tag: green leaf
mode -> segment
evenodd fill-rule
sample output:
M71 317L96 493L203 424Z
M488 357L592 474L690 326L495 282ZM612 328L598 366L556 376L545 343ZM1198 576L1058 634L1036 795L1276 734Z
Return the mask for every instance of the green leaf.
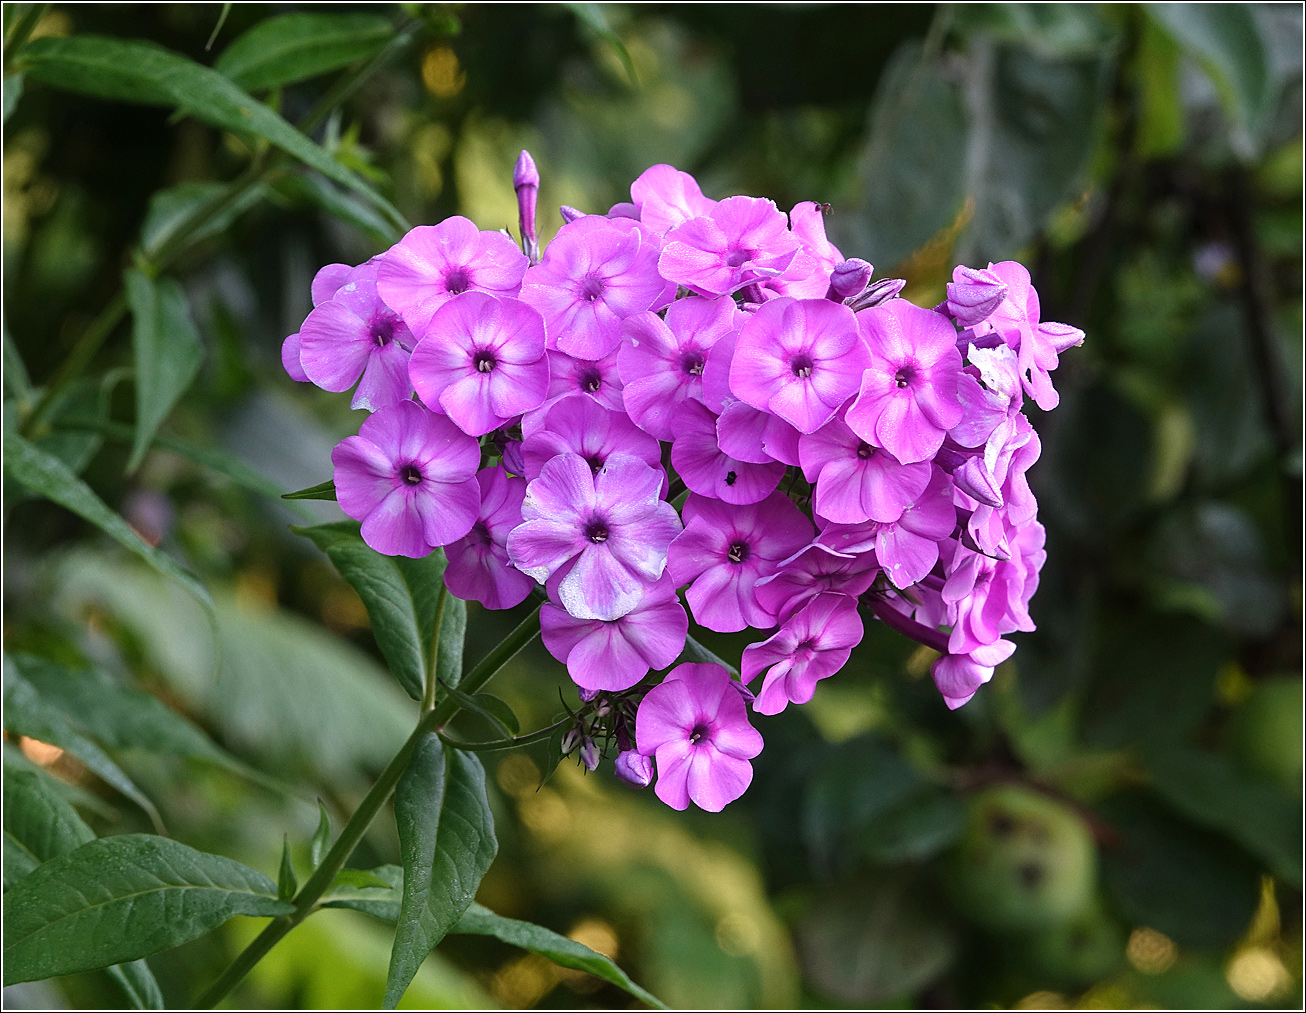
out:
M66 800L49 790L34 772L16 769L6 769L3 781L3 817L4 885L7 889L47 860L72 850L93 839L95 835Z
M434 625L437 599L443 586L444 554L439 549L422 559L384 556L367 546L362 540L357 522L339 522L292 530L312 540L325 553L345 580L356 590L366 607L377 644L397 681L414 700L421 700ZM456 613L455 599L449 595L445 614ZM461 635L457 649L461 668ZM454 624L457 618L449 617L448 622Z
M520 732L520 724L516 716L505 702L487 693L467 694L454 688L445 686L445 691L449 697L456 701L462 710L478 715L487 721L504 737L510 738Z
M198 373L203 357L203 348L182 289L174 279L154 280L133 268L125 273L125 286L133 316L132 338L136 377L136 434L127 468L130 473L138 468L151 444L155 432Z
M386 244L394 244L401 236L392 223L366 203L339 189L316 173L300 173L283 177L274 184L277 191L297 203L310 204L366 235Z
M11 658L6 655L3 665L4 728L14 733L28 736L61 748L74 755L100 778L141 807L158 827L162 826L159 815L154 805L100 747L80 731L55 703L44 698L38 691L19 671Z
M23 52L24 69L29 77L55 87L108 99L174 107L217 127L263 138L318 171L372 201L397 227L409 228L398 211L373 188L264 104L257 101L221 74L154 44L89 35L62 38L44 37L33 41Z
M369 871L350 869L340 870L321 903L323 907L347 908L364 912L390 922L398 922L402 900L403 872L401 866L387 865Z
M497 852L494 822L487 797L484 770L475 756L444 748L434 731L419 744L407 769L396 787L394 805L404 871L402 900L388 974L385 1007L394 1009L426 956L466 911Z
M501 916L473 902L451 931L452 933L490 936L544 957L563 967L590 973L622 989L654 1008L663 1009L669 1008L655 996L635 983L608 957L542 926Z
M319 815L319 822L312 838L310 854L312 866L316 869L327 851L330 843L331 833L331 825L329 816L325 807L320 799L318 799Z
M4 984L79 972L134 960L199 937L236 915L274 917L290 913L294 908L275 897L276 887L265 875L225 857L203 853L167 838L135 834L97 839L43 865L9 890L4 907Z
M172 559L144 541L121 516L109 509L107 505L61 461L39 449L17 434L7 433L3 443L3 468L9 476L32 492L47 498L96 525L159 572L182 586L196 597L210 618L214 616L214 606L208 591L193 577L180 568Z
M302 81L349 65L381 52L394 33L388 18L366 14L323 14L297 13L272 17L259 22L240 36L225 49L213 66L244 90L252 92Z
M283 848L280 861L277 894L281 900L290 901L298 890L298 883L289 851L288 835L283 835Z
M565 5L572 11L591 34L611 47L619 58L628 76L631 88L638 88L639 84L634 64L622 39L610 25L602 4L596 3L571 2Z
M24 89L24 81L22 73L5 76L2 83L3 105L3 116L1 122L7 123L22 96Z
M862 853L876 864L894 865L910 861L920 861L934 856L950 845L960 834L965 822L965 808L958 799L938 791L931 790L916 794L872 821L861 835Z
M231 11L233 4L230 2L224 2L218 19L206 43L205 48L206 53L211 49L227 19Z
M140 244L141 252L148 258L152 258L177 235L182 226L203 209L217 201L230 189L230 185L209 181L191 181L155 192L152 196L141 230ZM262 185L249 187L238 199L190 233L191 242L195 242L226 231L232 223L266 196L266 188Z
M152 972L144 958L131 962L115 965L107 969L108 973L117 981L133 1009L150 1010L161 1010L165 1009L162 993Z
M34 393L26 366L5 321L0 325L3 341L3 378L5 390L21 402L30 400Z
M1152 752L1146 759L1155 790L1175 809L1197 824L1222 833L1265 862L1273 873L1291 885L1300 888L1302 881L1302 841L1300 808L1273 785L1242 776L1225 757L1191 748L1180 747Z
M281 494L280 498L287 500L336 500L336 494L333 480L328 480L311 487L293 492Z
M435 668L436 677L449 687L456 686L461 680L463 672L463 658L467 617L466 602L446 591L443 606L439 611L440 627ZM414 573L409 581L420 578ZM405 567L406 559L400 566Z
M6 740L3 745L3 760L5 776L12 770L24 771L36 776L46 791L70 803L79 809L93 813L99 818L111 821L120 817L117 811L100 797L78 786L62 781L28 758L17 746Z

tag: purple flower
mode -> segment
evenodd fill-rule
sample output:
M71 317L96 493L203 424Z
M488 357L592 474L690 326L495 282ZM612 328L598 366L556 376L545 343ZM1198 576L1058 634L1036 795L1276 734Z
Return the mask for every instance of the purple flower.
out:
M759 580L755 587L755 596L758 604L781 622L785 621L811 599L824 592L838 592L855 598L868 589L880 572L874 554L869 552L855 554L836 551L818 541L810 544L779 564L777 572Z
M744 649L741 667L743 681L751 683L762 671L769 668L754 704L756 713L770 715L782 712L789 703L802 704L812 700L817 682L834 674L842 668L863 636L863 622L858 614L856 599L844 594L822 593L811 599L768 639Z
M728 295L753 283L782 274L800 250L800 242L788 232L786 216L769 200L735 195L717 203L708 214L689 219L668 232L658 265L662 276L702 295L711 296Z
M315 275L311 284L311 296L314 307L330 299L345 284L354 268L349 265L336 263L323 266ZM300 359L300 336L297 332L284 339L281 352L283 366L292 379L298 382L311 382L304 372Z
M640 221L659 237L671 229L690 219L710 214L716 203L703 195L700 187L691 175L666 164L658 164L647 169L632 184L630 189L633 203L638 209Z
M1007 286L999 276L988 270L976 270L960 265L953 270L953 281L946 286L947 297L946 306L948 311L962 328L970 328L987 319L1002 303L1007 293Z
M615 773L619 779L636 788L645 788L653 782L654 772L652 760L634 750L625 750L620 753L614 763Z
M327 391L342 392L359 383L350 406L374 411L410 397L412 390L408 375L409 354L416 341L402 320L379 299L376 284L378 263L371 261L352 269L333 293L315 306L298 331L298 360L304 377ZM334 264L332 272L319 286L315 278L315 290L323 296L340 275ZM283 364L288 351L283 345Z
M694 492L730 503L747 504L761 501L777 487L785 471L785 464L773 461L761 464L734 459L720 449L717 439L716 420L705 406L696 401L689 400L682 404L676 418L676 434L671 456L672 465L687 487Z
M613 411L624 411L622 384L618 370L616 350L597 360L579 359L549 348L546 353L550 371L550 377L547 400L539 407L526 414L522 420L523 433L528 435L541 425L549 409L561 399L575 395L582 395Z
M618 354L625 409L637 425L660 440L670 441L673 437L672 421L679 406L688 399L703 400L703 374L710 350L717 341L734 330L737 311L731 298L709 299L690 297L675 301L667 311L665 321L650 311L628 318L623 325L623 341Z
M842 419L835 418L815 433L800 437L799 454L805 477L815 485L814 509L822 518L839 523L857 524L868 520L891 522L898 520L905 508L919 496L929 482L932 466L927 462L901 464L891 454L868 443L855 434Z
M946 432L962 420L962 407L957 396L961 359L956 347L956 332L946 317L898 298L860 313L857 318L870 350L870 363L862 377L859 395L845 414L848 425L867 442L885 448L904 464L928 460L940 449Z
M481 454L477 441L459 430L453 423L409 400L379 410L362 423L359 434L342 440L333 450L334 482L339 504L344 513L362 522L361 534L368 546L384 554L418 558L469 533L477 519L481 492L475 477Z
M848 307L823 299L798 300L781 298L767 302L742 326L730 366L729 381L733 394L755 407L780 417L805 434L813 432L830 420L838 409L855 393L871 358L858 332L857 319Z
M709 353L703 376L703 401L718 417L717 423L718 445L723 452L739 461L761 464L777 461L796 466L799 462L798 453L799 431L779 417L757 409L738 399L729 386L729 375L738 335L732 332L721 337Z
M779 564L803 547L812 538L812 525L791 501L781 493L773 493L758 504L735 506L691 493L684 506L685 529L673 541L668 552L668 567L675 587L693 582L685 595L697 623L716 632L736 632L751 626L760 629L772 627L776 616L758 604L753 591L757 581L777 571Z
M538 239L536 231L536 214L540 176L533 159L527 150L522 150L514 168L513 183L518 202L519 216L519 228L523 245L527 251L531 263L537 262L538 256Z
M596 476L580 455L564 454L550 460L529 487L522 508L524 523L512 531L508 539L509 555L515 565L541 582L570 562L571 566L558 585L558 599L570 614L578 618L613 620L635 609L649 584L661 576L665 566L667 547L683 526L673 507L660 499L663 472L625 454L613 454Z
M622 453L639 459L657 469L661 463L661 448L658 441L640 429L623 413L610 411L589 398L574 396L560 399L548 410L543 423L525 438L522 450L526 479L535 479L549 460L562 453L573 453L583 457L596 473L613 453Z
M855 257L835 265L831 271L826 298L836 301L843 302L854 299L865 290L873 273L873 266L868 262Z
M598 359L612 352L620 342L622 320L668 302L667 284L657 272L657 249L654 238L645 236L638 223L630 219L609 220L600 216L586 216L562 227L545 250L542 261L528 270L523 281L521 298L543 313L551 347L584 359Z
M875 555L894 587L905 588L922 580L939 560L939 542L951 535L956 527L956 511L953 505L951 481L941 469L931 465L933 469L927 487L904 511L896 522L876 526Z
M500 299L475 291L450 300L434 313L425 335L414 350L409 370L418 395L430 409L445 413L466 432L474 436L484 435L515 416L541 405L547 393L549 376L543 320L535 309L513 298Z
M684 648L688 627L688 619L670 578L665 574L648 587L638 605L631 611L615 620L579 619L552 603L543 606L540 615L541 637L551 656L567 665L568 673L576 684L585 690L619 692L635 686L651 669L660 670L672 664Z
M506 545L509 532L521 522L521 506L528 485L523 479L511 477L501 468L485 468L476 475L481 495L479 516L466 536L445 546L445 553L448 561L444 576L446 587L457 597L478 602L488 609L507 609L519 604L529 596L535 582L510 564Z
M752 780L751 760L761 752L764 741L748 720L745 702L726 669L716 664L685 663L674 668L661 683L646 694L637 711L636 728L637 748L642 755L655 757L658 776L655 792L662 801L676 810L685 810L691 800L705 811L717 812L742 795Z
M759 286L762 295L788 296L796 298L823 298L827 296L834 266L843 261L842 253L827 239L822 205L811 201L796 204L789 214L791 235L801 243L800 249L786 269L778 276L760 281Z
M1009 658L1016 648L1010 641L999 640L992 644L980 647L967 654L944 654L931 663L931 673L935 683L949 709L955 710L971 699L979 687L991 679L996 666Z
M942 590L943 601L950 606L954 619L952 631L949 636L949 652L956 654L969 653L977 648L996 643L1003 634L1017 630L1031 631L1033 627L1023 603L1025 572L1019 561L997 561L958 545L948 570L949 575Z
M498 232L480 231L468 218L453 216L435 226L417 226L380 258L377 287L382 299L401 316L415 334L424 336L435 313L444 303L467 291L478 291L505 297L516 297L529 262L508 237Z

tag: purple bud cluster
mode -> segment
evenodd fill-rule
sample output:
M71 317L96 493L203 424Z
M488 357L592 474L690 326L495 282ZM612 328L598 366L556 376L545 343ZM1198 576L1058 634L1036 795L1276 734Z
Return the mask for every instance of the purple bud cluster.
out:
M631 185L631 201L592 216L564 207L564 225L541 253L534 223L540 175L524 151L512 178L520 209L521 247L460 217L416 228L385 253L356 268L330 264L313 280L314 309L282 349L289 375L336 392L356 387L352 405L374 413L332 452L338 501L377 552L417 557L443 547L449 591L493 609L513 608L543 586L542 639L589 701L603 694L619 716L617 774L675 806L719 810L746 790L762 741L748 713L773 714L812 698L817 682L838 672L862 637L865 614L938 652L931 674L948 707L962 706L1015 649L1008 634L1034 629L1028 609L1045 556L1043 531L1026 477L1041 444L1021 409L1027 396L1045 411L1058 403L1049 374L1083 332L1043 320L1028 272L1016 262L956 268L944 304L924 309L900 297L901 279L872 280L872 265L844 257L825 236L824 207L808 201L783 214L770 200L743 196L709 200L691 176L666 165L652 166ZM651 686L648 673L669 669L684 651L690 618L709 631L761 633L743 653L741 683L719 664L680 664ZM580 725L571 744L593 768L600 754Z

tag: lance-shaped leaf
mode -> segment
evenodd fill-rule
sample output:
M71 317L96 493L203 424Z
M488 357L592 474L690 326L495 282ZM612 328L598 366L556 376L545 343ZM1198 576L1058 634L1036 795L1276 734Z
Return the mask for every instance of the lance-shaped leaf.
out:
M79 972L137 959L199 937L236 915L274 917L292 912L292 906L276 898L276 885L264 874L225 857L204 853L172 840L149 835L130 834L97 839L45 863L7 892L3 913L5 985Z
M325 175L371 200L396 224L408 228L399 212L369 185L270 108L249 95L222 74L161 47L145 42L87 35L62 38L46 37L34 40L22 51L26 78L60 88L102 98L173 107L220 128L261 137Z
M385 999L385 1008L395 1008L424 959L466 911L497 852L494 823L487 796L484 771L477 757L444 747L434 731L420 742L405 773L396 786L394 804L403 864L403 892L388 975Z
M329 14L295 13L262 20L232 42L220 55L214 67L243 89L253 92L301 81L344 67L380 52L394 34L387 18L366 14Z
M141 229L140 246L146 257L152 257L179 233L186 223L209 207L216 206L230 189L229 185L211 181L191 181L158 191L152 197ZM191 233L191 242L222 233L238 218L262 199L267 189L260 184L245 190L236 200L226 204Z
M155 977L144 958L129 962L108 967L108 972L117 982L123 991L132 1008L144 1010L161 1010L165 1009L162 993Z
M138 468L151 444L154 434L198 373L203 356L201 340L190 315L184 292L174 279L153 280L136 269L125 273L125 286L133 317L132 338L136 377L136 433L127 469L130 473Z
M7 889L49 859L72 850L93 839L95 835L66 800L49 790L34 772L9 767L5 772L3 788L3 820L4 884Z
M146 812L157 827L162 826L159 814L153 804L110 757L52 702L44 698L35 687L22 676L10 657L6 656L3 665L3 726L10 732L27 736L63 749L75 756L100 778L136 803Z
M74 474L62 461L46 453L15 433L7 433L3 442L3 468L9 476L32 492L45 497L62 506L100 528L129 550L139 556L160 573L180 584L196 597L211 620L214 615L213 602L207 590L169 557L144 541L121 516L110 509L89 486Z
M438 550L421 559L385 556L368 547L361 538L358 522L340 522L293 530L311 539L324 551L347 582L357 591L367 610L376 641L396 679L414 700L421 698L445 564L444 554ZM445 614L450 624L456 624L459 601L447 595ZM461 666L461 633L457 633L458 670ZM443 625L440 654L445 656Z

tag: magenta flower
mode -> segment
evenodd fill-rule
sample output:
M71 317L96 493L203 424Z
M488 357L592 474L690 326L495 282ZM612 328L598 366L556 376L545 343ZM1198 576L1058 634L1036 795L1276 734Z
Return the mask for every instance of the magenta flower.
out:
M658 441L640 429L623 413L610 411L589 398L573 396L560 399L548 411L543 422L525 438L522 449L525 477L532 480L538 477L546 463L558 454L571 453L581 456L596 473L613 453L622 453L636 458L655 468L661 466L661 448Z
M825 298L830 287L832 270L845 259L836 247L827 239L822 205L807 200L796 205L789 214L791 234L802 244L790 265L778 276L762 281L759 287L766 293L797 298Z
M689 489L698 494L736 504L756 503L775 490L784 474L786 465L773 461L761 464L738 460L724 453L717 442L716 420L705 406L696 401L688 400L680 408L675 421L676 434L671 456L673 467Z
M875 555L894 587L905 588L922 580L939 560L939 543L954 532L957 522L956 511L952 501L952 486L949 478L939 467L931 466L933 470L926 488L903 512L896 522L876 526Z
M838 410L856 391L871 358L858 332L857 319L849 307L824 299L799 300L780 298L767 302L742 326L730 366L729 383L734 394L754 407L782 418L803 433L812 433L830 420Z
M481 454L476 440L462 432L445 417L433 414L409 399L379 410L362 423L359 434L345 439L333 449L334 483L340 508L349 516L362 521L361 536L370 547L383 554L420 557L467 534L478 519L480 488L475 477Z
M430 409L446 414L467 433L481 437L511 419L542 404L547 393L549 376L543 320L535 309L513 298L500 299L475 291L445 302L432 318L425 335L414 350L409 370L418 395Z
M753 706L756 712L768 715L780 713L789 703L802 704L812 700L817 682L834 674L842 668L863 636L863 623L858 613L856 599L845 594L823 593L811 599L768 639L745 648L741 662L742 681L750 683L764 670L768 670Z
M636 788L645 788L653 782L654 770L652 760L634 750L623 750L614 761L614 772L619 779Z
M779 564L776 572L759 580L755 586L757 604L783 624L809 601L824 592L836 592L856 598L871 586L879 572L875 556L872 552L850 553L837 551L818 541L810 544Z
M377 278L377 289L387 305L400 314L414 334L424 336L436 311L449 300L467 291L477 291L505 297L517 297L529 260L507 236L497 232L481 231L468 219L455 215L435 226L417 226L381 257Z
M548 396L550 401L573 394L583 394L610 410L624 411L623 384L619 375L617 350L596 360L578 359L550 348L547 353L550 366L550 382Z
M802 436L798 449L805 477L815 485L814 509L821 517L838 523L855 524L869 520L891 522L898 520L905 508L922 493L930 479L931 467L928 461L901 465L891 454L868 443L855 434L842 419L836 418L815 433Z
M763 750L762 736L749 724L744 697L722 665L685 663L674 668L659 685L650 690L639 705L636 718L637 748L642 755L655 757L658 777L655 792L662 801L676 810L685 810L691 800L705 811L717 812L742 795L752 780L751 760Z
M962 420L962 407L958 399L958 378L963 364L956 346L956 331L945 316L898 298L859 313L857 318L870 350L870 362L861 379L860 392L846 414L846 422L864 441L884 448L904 464L928 460L938 452L947 431Z
M684 506L685 527L668 549L668 568L675 587L693 583L685 595L697 623L716 632L736 632L749 627L764 629L774 625L775 615L758 604L753 591L757 581L777 571L779 564L803 547L812 537L811 523L784 494L773 493L761 502L738 507L691 493Z
M979 647L967 654L945 654L935 659L931 665L931 673L935 683L949 709L955 710L971 699L979 687L991 679L996 666L1009 658L1015 650L1015 646L1011 641L999 640L992 644Z
M974 270L959 264L953 271L952 280L946 287L947 296L946 306L949 313L962 328L970 328L985 321L1002 303L1007 293L1007 286L999 276L988 270Z
M688 619L670 578L665 574L648 587L643 597L632 611L614 620L578 619L552 603L543 605L540 616L541 636L551 656L566 664L572 680L584 690L618 692L634 687L651 669L660 670L672 664L684 649L688 628Z
M509 559L506 545L509 532L521 522L521 506L528 484L520 478L510 477L502 468L485 468L476 475L481 495L479 516L466 536L445 546L447 565L444 575L445 586L460 599L477 601L488 609L505 609L513 607L526 599L535 585L534 580L513 567Z
M580 358L598 359L615 350L620 340L623 319L664 304L673 294L657 270L657 247L634 220L586 216L562 227L546 248L541 262L528 270L523 281L521 298L541 311L547 326L550 347Z
M691 175L666 164L659 164L649 168L633 182L630 189L633 205L637 208L640 221L656 235L663 236L671 229L690 219L710 214L716 203L703 195L700 187Z
M955 618L949 638L949 653L966 654L980 647L996 643L1003 634L1019 630L1031 631L1034 627L1023 604L1025 572L1019 561L997 561L958 545L948 570L949 574L941 594Z
M572 564L557 586L558 600L576 618L612 620L627 614L638 605L648 584L660 577L666 565L667 546L683 527L673 507L660 499L663 472L624 454L612 454L596 476L580 455L564 454L550 460L529 487L522 508L524 522L508 535L509 556L517 567L541 582L567 564Z
M347 281L354 268L346 264L329 264L318 270L313 279L310 291L312 302L315 307L331 298ZM282 364L292 379L298 382L311 382L304 372L300 359L300 336L297 332L284 339L281 350Z
M358 384L350 407L373 411L411 397L412 389L408 376L408 362L415 340L403 321L379 299L376 286L377 262L370 261L351 270L337 290L313 308L298 332L298 358L302 375L322 389L340 393ZM317 290L324 295L329 286L325 281ZM327 282L339 280L338 272L333 271ZM283 345L283 364L287 351Z
M703 374L710 350L717 341L735 329L737 311L731 298L709 299L690 297L675 301L667 311L665 321L651 311L626 319L623 328L623 341L618 354L625 409L637 425L660 440L671 440L673 435L672 421L678 408L688 399L703 401Z
M802 244L788 231L786 216L769 200L735 195L717 203L708 214L684 221L667 233L658 266L662 276L702 295L711 296L727 295L756 282L783 274L798 253Z

